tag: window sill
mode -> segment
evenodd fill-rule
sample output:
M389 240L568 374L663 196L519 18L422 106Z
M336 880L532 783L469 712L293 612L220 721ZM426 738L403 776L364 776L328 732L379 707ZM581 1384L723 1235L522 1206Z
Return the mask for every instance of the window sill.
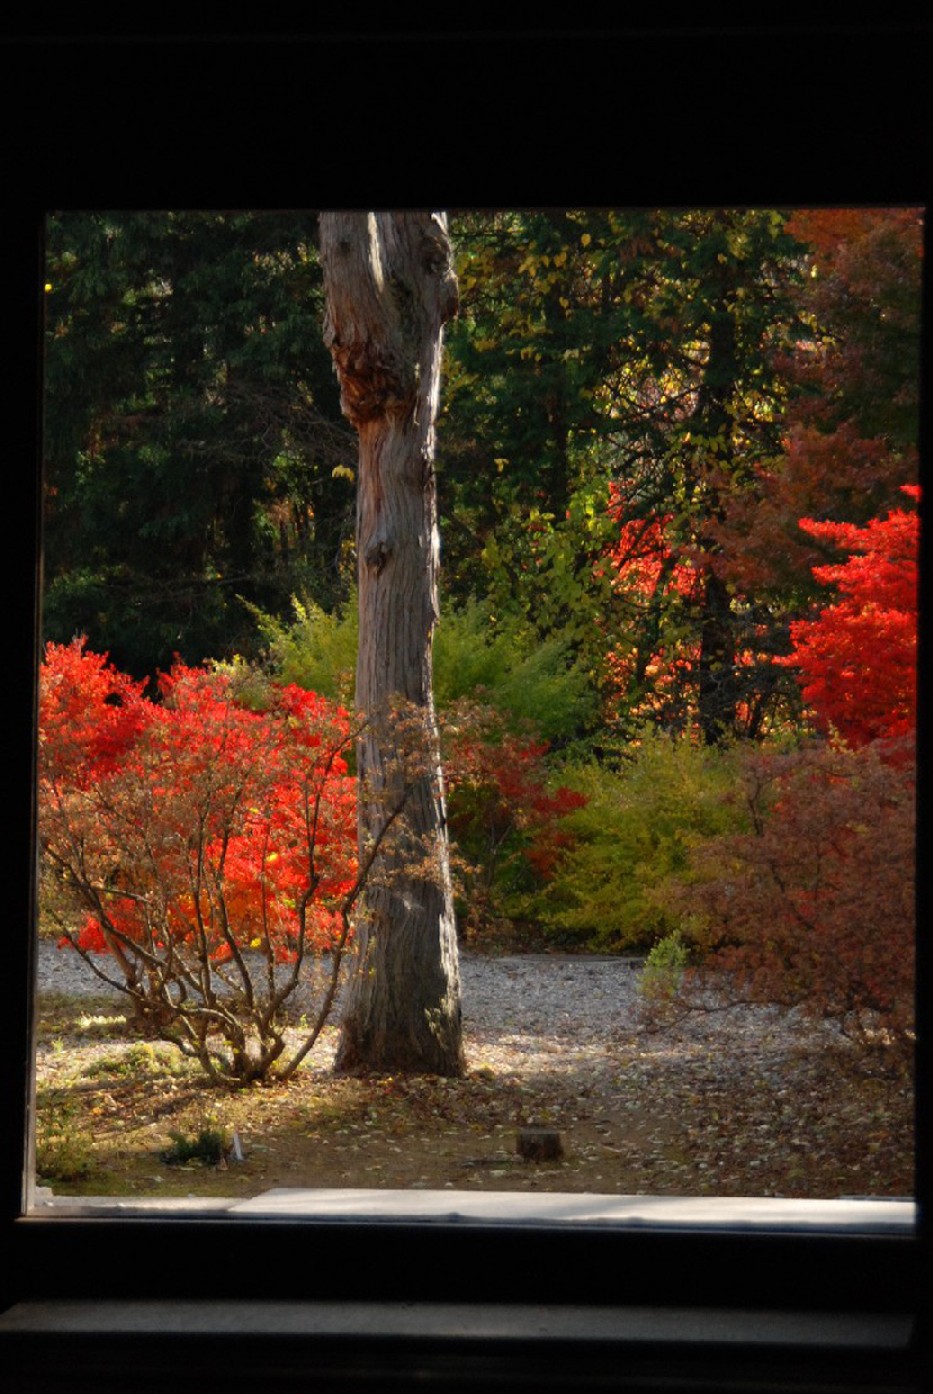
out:
M421 1223L571 1226L594 1225L628 1229L883 1234L911 1235L915 1230L917 1206L912 1200L864 1197L813 1199L644 1196L447 1190L309 1189L280 1188L249 1199L205 1198L60 1197L41 1193L29 1215L36 1217L122 1217L172 1215L199 1218L215 1215L228 1219L376 1222L415 1221Z

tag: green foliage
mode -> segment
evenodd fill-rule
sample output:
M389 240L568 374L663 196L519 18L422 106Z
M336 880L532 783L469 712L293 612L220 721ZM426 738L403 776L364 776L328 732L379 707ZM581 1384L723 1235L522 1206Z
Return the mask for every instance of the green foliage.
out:
M339 587L342 546L352 530L354 439L340 419L338 394L320 330L323 296L313 214L196 211L60 212L48 220L46 276L45 518L46 635L66 642L78 631L137 674L168 666L177 652L194 661L248 647L254 633L240 598L279 613L301 585L330 601Z
M513 614L493 618L487 604L474 600L461 607L444 610L435 638L435 698L441 712L463 697L479 700L506 716L514 729L527 723L544 741L565 743L581 733L596 713L596 699L588 675L574 659L568 641L558 633L542 641L531 627Z
M648 954L639 980L638 989L640 995L649 1005L657 1005L671 1002L676 996L681 986L690 957L690 950L681 932L675 929L656 942Z
M358 642L358 610L355 589L339 609L328 612L309 598L292 598L292 620L287 622L258 610L254 611L260 633L267 646L266 663L279 683L295 685L333 701L349 703L353 696Z
M569 642L558 634L541 641L532 627L513 614L493 617L488 604L473 599L460 607L444 607L434 638L434 694L441 713L465 697L479 701L502 715L513 729L528 727L548 743L567 744L592 722L598 707L590 678L571 653ZM348 703L352 700L358 638L357 596L352 592L345 605L330 614L309 599L292 601L293 616L290 622L256 611L257 625L266 645L265 665L279 683L292 683L330 699ZM237 670L245 675L248 665L240 664Z
M593 949L614 951L647 947L677 929L680 920L664 907L657 896L669 878L687 873L691 846L699 839L742 828L744 815L724 798L735 779L735 753L646 730L630 761L617 771L593 763L563 772L564 783L587 797L587 804L569 814L564 824L573 841L572 853L559 862L553 877L536 898L536 909L543 927L555 935L572 936Z
M41 1185L57 1181L68 1182L84 1179L93 1173L95 1164L92 1136L81 1121L78 1104L61 1091L52 1091L38 1099L35 1167L37 1180Z
M195 1134L186 1134L175 1131L170 1132L171 1145L160 1153L160 1159L168 1166L189 1166L193 1164L204 1166L217 1166L224 1161L230 1148L230 1142L225 1129L218 1127L214 1121L207 1119Z
M771 634L781 632L783 596L772 609L729 591L724 578L743 539L721 533L726 498L757 498L760 471L782 448L788 360L800 337L801 248L777 210L557 210L459 218L453 227L460 254L461 314L451 329L439 458L447 504L444 538L450 588L458 595L476 587L477 563L498 612L520 613L545 638L559 632L605 696L607 709L628 733L646 714L630 711L629 695L612 692L609 669L615 651L633 654L637 678L634 702L651 695L654 640L669 654L675 641L690 655L693 712L707 743L720 743L750 724L758 735L764 708L771 704L771 667L746 662L747 648L772 653ZM698 580L691 595L646 594L640 616L612 584L604 560L623 529L644 523L663 524L671 556L688 558Z
M179 1073L183 1061L174 1049L143 1041L135 1042L125 1049L96 1058L84 1073L89 1078L111 1077L133 1079L145 1077L166 1077Z

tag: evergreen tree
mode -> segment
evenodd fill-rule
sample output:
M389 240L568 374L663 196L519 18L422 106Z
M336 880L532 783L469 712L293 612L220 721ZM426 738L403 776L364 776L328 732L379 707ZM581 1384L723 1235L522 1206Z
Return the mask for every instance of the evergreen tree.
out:
M254 626L243 600L280 613L299 588L330 604L341 586L341 549L352 528L353 444L339 417L337 393L319 330L323 304L313 215L200 212L60 213L49 219L47 260L45 626L47 637L63 641L80 631L137 674L168 665L176 651L190 662L250 646Z

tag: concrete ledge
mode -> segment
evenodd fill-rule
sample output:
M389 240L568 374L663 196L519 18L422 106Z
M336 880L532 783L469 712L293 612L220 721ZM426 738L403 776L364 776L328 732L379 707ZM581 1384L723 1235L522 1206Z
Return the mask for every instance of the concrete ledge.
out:
M249 1199L205 1198L45 1197L32 1213L43 1216L65 1215L85 1217L218 1214L225 1218L363 1222L421 1222L446 1225L493 1224L529 1226L581 1226L720 1231L796 1231L812 1233L912 1234L916 1223L916 1203L908 1199L864 1198L816 1199L626 1196L588 1194L434 1190L313 1189L279 1188Z

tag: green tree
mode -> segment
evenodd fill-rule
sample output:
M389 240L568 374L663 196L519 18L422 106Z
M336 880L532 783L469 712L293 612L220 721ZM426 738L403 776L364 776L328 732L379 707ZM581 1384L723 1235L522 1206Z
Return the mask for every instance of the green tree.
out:
M777 683L767 657L782 629L780 607L730 584L730 551L738 540L721 529L728 499L754 495L759 467L778 452L788 387L781 363L798 331L796 293L801 275L799 249L776 210L726 210L651 213L646 220L644 274L638 293L641 310L629 360L611 385L619 523L640 544L643 534L633 523L657 527L663 578L677 565L690 566L696 579L691 587L659 585L635 600L639 611L635 683L643 685L651 655L662 645L690 655L679 680L692 688L691 710L704 740L713 745L737 732L755 734ZM759 713L749 731L747 713Z
M563 633L624 726L629 706L638 711L657 647L692 647L693 657L680 677L692 687L691 711L709 744L764 724L764 711L786 679L769 661L786 637L781 614L754 595L737 596L729 581L730 539L721 531L729 498L754 493L758 469L781 449L781 424L789 387L784 363L801 327L797 299L804 268L801 249L777 210L554 210L465 218L456 224L464 308L450 338L447 405L441 435L442 484L447 496L445 541L455 592L477 587L477 555L498 614L515 608L543 634ZM620 582L617 542L632 526L663 527L664 567L691 564L699 580L689 594L660 585L647 595ZM636 651L632 687L620 693L605 663L619 645ZM747 661L753 646L761 661Z
M337 395L319 333L323 296L312 214L120 212L60 213L49 218L47 239L45 627L48 637L65 641L78 631L137 674L167 665L177 650L189 661L251 645L255 624L240 598L280 613L300 585L329 605L341 586L341 549L352 529L353 442L339 418Z

